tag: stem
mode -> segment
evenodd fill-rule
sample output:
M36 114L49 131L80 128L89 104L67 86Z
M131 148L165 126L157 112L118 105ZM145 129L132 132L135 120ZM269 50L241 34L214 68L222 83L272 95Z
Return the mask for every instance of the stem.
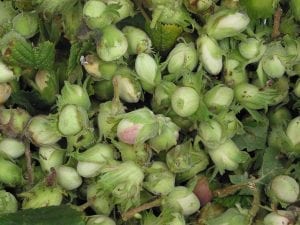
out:
M159 199L156 199L152 201L139 206L135 208L131 209L128 211L122 214L122 219L125 221L129 220L130 218L134 217L134 215L138 213L151 208L160 206L162 201L162 198L157 198Z
M155 9L157 10L153 11L152 16L152 20L150 24L150 28L153 29L154 29L163 11L163 9L159 8L161 9Z
M79 210L82 212L87 209L87 208L91 206L93 200L89 201L91 200L88 201L85 203L79 206Z
M213 195L214 197L218 197L220 198L225 197L229 195L231 195L244 188L248 187L248 183L244 184L238 184L229 186L221 189L216 189L218 190L213 191Z
M73 145L74 145L73 141L69 138L67 136L67 153L70 153L74 151L74 149Z
M273 27L272 36L271 34L272 39L274 39L278 37L279 35L280 37L280 32L279 30L281 17L282 15L282 9L279 7L278 7L274 15L274 20Z
M113 78L112 83L113 81L114 93L113 102L119 103L120 102L119 95L119 89L118 82L116 78Z
M50 169L50 173L46 178L46 186L53 186L55 184L56 180L56 170L53 168Z
M34 181L33 171L32 166L32 161L31 156L30 145L28 141L25 141L25 154L26 164L28 176L28 182L30 186L32 186Z
M248 188L252 191L253 197L252 206L250 210L249 211L249 225L251 225L260 208L260 190L255 183L250 182L248 186Z
M134 0L134 2L137 6L137 7L141 12L142 15L148 23L150 21L150 17L148 15L145 11L140 1L141 0Z

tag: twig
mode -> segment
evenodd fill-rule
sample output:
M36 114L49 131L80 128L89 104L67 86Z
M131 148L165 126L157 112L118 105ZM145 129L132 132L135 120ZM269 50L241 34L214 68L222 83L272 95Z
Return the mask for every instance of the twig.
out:
M82 212L92 205L92 202L96 199L91 199L89 200L85 203L79 206L79 210Z
M220 198L225 197L229 195L231 195L244 188L247 188L248 187L248 183L244 184L239 184L233 185L213 191L213 195L214 197L218 197Z
M253 220L256 216L260 208L260 190L255 183L250 183L249 188L252 192L253 196L252 206L250 210L249 211L249 225L251 225L253 221Z
M32 165L31 153L30 149L30 145L28 141L25 141L25 152L26 164L28 176L28 181L29 185L33 185L34 179Z
M129 220L130 218L134 217L134 215L138 213L151 208L160 206L161 204L162 198L158 198L153 201L146 203L135 208L131 209L128 211L122 214L122 219L125 221Z
M280 37L280 32L279 30L280 26L280 22L282 14L282 9L279 7L278 7L274 15L274 20L273 27L272 36L271 34L272 39L274 39L278 37L279 35Z
M139 10L141 11L141 13L147 22L151 21L150 17L148 15L145 11L140 1L141 0L134 0L134 2Z
M53 167L50 169L50 174L46 177L45 182L46 182L46 186L53 186L56 181L56 174L57 176L56 171Z

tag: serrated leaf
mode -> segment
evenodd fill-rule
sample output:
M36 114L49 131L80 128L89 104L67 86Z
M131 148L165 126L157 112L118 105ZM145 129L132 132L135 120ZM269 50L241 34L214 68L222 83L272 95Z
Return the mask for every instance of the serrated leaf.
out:
M76 67L80 64L80 58L90 47L91 49L92 43L88 41L86 41L82 43L80 42L73 43L71 47L69 56L68 63L67 73L70 74L71 74Z
M17 91L12 93L9 102L10 105L16 105L27 110L31 115L34 115L40 112L38 111L45 108L47 108L47 105L42 101L38 92L36 91L29 91L19 90Z
M268 120L265 119L263 122L253 120L249 120L243 121L244 133L240 135L236 135L233 139L234 141L240 149L247 149L247 151L253 151L259 149L264 149L266 146L268 130L269 125Z
M22 67L38 69L47 69L49 70L53 68L54 61L55 57L55 51L54 44L50 42L44 42L39 44L39 46L35 47L31 46L28 42L21 41L17 41L12 44L11 51L10 60L15 64Z
M47 42L49 41L41 43L37 48L34 48L35 56L35 64L37 69L45 69L49 70L53 68L53 66L55 58L55 51L54 44L50 42Z
M154 48L158 50L159 52L164 53L168 52L175 44L177 40L177 39L183 31L183 28L179 26L171 24L165 24L157 23L155 27L156 28L151 29L150 27L150 23L148 21L145 25L145 30L148 34L152 41Z
M54 225L52 224L59 225L84 225L86 224L82 213L66 205L60 205L62 206L43 207L45 208L30 209L22 210L15 213L8 214L4 214L0 215L0 224L3 225Z
M272 178L273 177L282 172L284 168L282 163L278 160L278 156L280 153L277 149L273 148L267 148L263 156L263 160L262 165L258 173L259 175L259 183L262 184L267 184Z
M21 66L30 67L34 67L34 53L32 47L28 42L20 41L15 41L17 42L13 43L13 46L11 50L11 60L12 62L20 65Z
M228 208L232 208L235 207L236 204L241 204L239 205L243 208L247 208L251 207L252 203L252 198L254 198L250 195L231 195L226 197L220 198L216 198L215 197L214 202L219 204L223 206Z

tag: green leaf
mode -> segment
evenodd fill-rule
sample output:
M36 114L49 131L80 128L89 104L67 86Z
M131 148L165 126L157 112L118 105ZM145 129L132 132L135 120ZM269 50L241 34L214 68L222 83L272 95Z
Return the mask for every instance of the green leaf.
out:
M91 48L92 44L90 41L86 41L82 43L80 42L76 42L72 44L70 51L68 62L67 73L70 74L73 72L80 62L80 57L83 56L86 51L90 48Z
M34 115L38 113L39 111L40 110L47 107L47 103L46 105L40 98L40 96L38 92L36 91L29 91L19 90L17 91L12 93L9 103L11 105L16 105L27 110L31 115Z
M229 175L230 182L233 184L241 184L245 183L249 181L248 173L243 173L245 174L237 175Z
M30 209L19 211L15 213L7 214L0 215L0 224L3 225L61 225L85 225L84 216L82 213L66 205L60 205L62 206L43 207L45 208Z
M150 23L148 21L145 26L145 30L148 34L152 41L153 45L155 49L162 53L166 53L167 52L174 46L176 42L178 37L179 37L183 30L183 28L179 26L171 24L165 24L157 23L155 27L156 28L151 29L150 27Z
M243 208L247 208L251 207L252 201L252 196L250 195L232 195L230 196L229 196L221 198L216 198L215 197L214 202L219 204L225 207L230 208L235 207L236 204L241 204L239 205Z
M240 149L247 149L247 151L253 151L258 149L262 149L266 148L267 137L267 133L269 125L269 123L267 119L266 119L262 122L257 121L248 119L248 120L243 121L244 130L245 132L244 133L240 135L236 135L233 139L234 141Z
M42 43L36 48L33 48L34 53L35 57L35 65L37 69L42 69L51 70L53 67L54 62L55 58L55 51L54 44L50 42L47 41Z
M278 160L278 156L280 153L277 149L273 148L267 148L263 156L263 160L261 168L258 173L259 175L259 183L263 184L267 184L272 178L273 177L282 172L284 168L282 163Z
M28 68L41 69L51 70L53 67L54 62L55 58L55 51L54 44L50 42L47 41L39 44L39 46L35 47L31 46L28 42L21 41L17 41L12 45L11 50L11 54L10 59L13 63L18 65L19 66Z
M28 42L22 41L16 41L13 46L11 50L11 58L12 62L20 65L21 66L30 67L34 67L34 55L32 47Z

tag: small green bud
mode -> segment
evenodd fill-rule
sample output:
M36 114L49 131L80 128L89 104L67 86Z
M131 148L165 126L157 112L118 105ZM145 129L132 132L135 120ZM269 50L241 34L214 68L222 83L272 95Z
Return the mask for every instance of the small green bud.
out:
M279 56L274 55L270 58L267 58L263 59L263 63L262 66L265 73L271 78L279 78L283 76L286 70L284 65L278 57Z
M230 87L234 87L242 83L247 83L248 81L248 76L242 62L241 62L238 60L230 58L226 58L225 64L224 65L224 69L225 73L224 78L225 84L229 86Z
M22 136L25 128L27 124L30 119L30 116L28 112L23 109L19 108L12 109L14 108L8 109L4 108L0 108L0 129L3 133L4 134L11 137L17 137Z
M285 225L294 224L295 216L292 212L288 211L280 210L275 211L277 212L272 212L268 214L264 217L264 225Z
M33 37L38 31L38 18L36 14L27 12L22 12L13 18L12 23L13 21L13 29L27 39Z
M200 61L203 65L205 70L209 73L213 75L216 75L220 73L222 69L223 65L222 58L222 53L220 48L217 42L212 38L206 35L201 35L197 40L197 47Z
M234 92L233 89L230 88L225 86L226 85L218 85L216 86L215 86L206 92L204 96L204 100L209 109L215 111L215 112L219 112L224 109L228 108L231 104L233 100L234 96Z
M164 208L172 208L174 211L179 212L186 216L192 215L193 214L198 211L200 207L200 203L196 195L191 191L185 187L183 186L177 186L167 195L162 204L163 209Z
M247 14L227 9L223 9L212 15L208 18L205 28L208 35L213 38L220 40L225 38L234 36L244 31L247 27L250 21L250 19Z
M103 172L100 176L98 181L99 189L103 190L103 194L112 196L113 202L120 205L121 211L126 210L139 202L142 185L144 178L144 174L142 169L138 165L131 161L126 161L115 165Z
M126 38L124 34L115 26L114 25L110 25L103 28L102 32L103 32L101 37L98 43L97 44L97 53L100 58L104 61L108 61L107 62L119 59L120 58L126 53L128 47L128 43Z
M249 155L245 152L240 150L236 145L231 139L229 139L223 143L216 148L212 149L209 149L208 152L212 160L221 174L224 174L225 170L233 171L237 169L239 165L240 164L245 162L249 159Z
M51 206L57 206L61 204L63 199L63 190L58 186L48 186L46 185L42 182L40 182L30 190L27 192L21 193L20 196L24 198L22 204L22 209L32 209Z
M114 75L115 82L116 81L120 99L128 103L137 103L142 97L142 89L141 85L136 79L134 75L136 74L133 71L126 67L123 67L117 70L115 77Z
M39 148L39 162L41 167L43 171L50 172L52 167L53 168L57 167L61 165L62 165L64 161L65 151L64 151L56 146L45 146Z
M12 89L10 85L6 83L0 83L0 105L4 104L10 97L12 93Z
M87 111L83 108L79 106L75 105L65 105L61 110L59 113L58 120L58 130L65 136L71 136L77 134L88 126L89 121L88 119L88 115Z
M279 202L284 208L288 205L297 201L299 196L299 185L295 179L289 176L285 175L279 175L272 179L272 180L270 184L269 185L267 190L272 202L276 203Z
M56 168L55 167L57 177L57 181L60 186L66 190L73 190L79 187L82 183L82 179L74 168L68 166L62 165Z
M120 141L129 144L134 144L143 143L149 139L155 137L158 133L159 128L159 124L157 119L153 113L147 108L142 108L119 116L121 116L122 120L119 123L117 127L117 135Z
M15 76L13 72L6 64L1 61L0 62L0 83L5 83L10 81L16 78L15 77Z
M86 55L88 56L84 57L83 65L88 74L90 74L93 78L95 80L100 80L104 79L107 80L111 80L112 78L115 74L118 68L118 64L114 62L105 62L99 59L97 56L93 55Z
M252 59L256 57L260 53L260 49L262 44L261 41L258 40L254 38L249 38L244 41L242 41L239 45L239 51L244 58L248 59Z
M152 45L152 42L148 35L142 30L138 28L131 26L125 26L122 30L122 31L126 37L128 42L128 53L133 55L135 54L146 53L150 53Z
M87 90L83 87L79 85L68 83L70 82L66 81L65 82L63 89L62 87L61 94L58 98L57 104L59 108L62 108L64 105L71 104L80 106L87 110L90 108L91 104Z
M20 167L14 163L1 157L0 158L0 172L1 170L0 177L0 183L2 183L5 185L12 187L22 184L23 180L22 173L22 171Z
M206 147L209 148L216 148L225 142L227 138L224 131L222 126L218 121L214 120L210 120L210 121L200 123L198 129L198 134L201 139L201 140Z
M158 152L162 151L166 151L176 144L179 137L179 132L180 128L174 123L172 121L169 117L166 117L162 115L157 115L157 118L162 125L161 130L158 135L150 139L149 140L148 142L150 146L154 151Z
M97 183L94 182L94 183L89 184L87 188L87 201L91 202L91 208L98 214L102 214L107 216L110 215L110 214L113 209L114 205L112 201L111 200L110 196L104 195L99 191Z
M195 48L195 46L193 42L189 42L191 43L180 43L175 46L171 51L168 56L166 61L168 64L168 69L169 73L178 73L182 71L183 70L193 71L197 65L198 63L198 57L197 52Z
M0 193L0 215L2 214L11 213L15 213L18 209L18 203L14 195L10 193L5 191L6 190L1 190Z
M21 157L25 152L25 143L17 139L11 138L4 138L0 140L0 152L6 156L7 156L10 158L15 159Z
M171 100L172 108L176 113L177 114L182 117L188 117L195 113L197 110L199 106L200 102L200 97L198 93L193 88L189 87L178 87L172 95Z
M83 15L85 22L90 29L101 29L109 25L113 22L113 18L107 7L107 5L101 1L95 0L90 0L85 3L85 4L83 8Z
M42 115L40 116L36 116L32 118L29 122L27 127L26 128L25 134L31 141L33 143L39 146L50 145L54 144L60 140L62 136L61 135L57 128L57 119L51 115L49 116Z
M300 144L300 138L298 134L299 134L300 126L300 116L293 118L288 124L286 132L287 135L294 147L295 146L299 144Z
M135 13L134 9L134 5L132 1L130 0L100 0L104 2L109 6L107 7L111 7L114 12L112 16L113 16L113 22L116 23L130 16L133 16Z
M158 162L153 162L151 166L150 167L146 169L146 173L145 180L143 184L144 188L150 192L156 195L166 195L172 191L174 189L175 185L175 175L171 172L168 169L166 165L162 162L156 161Z
M137 73L139 79L142 85L143 89L147 91L148 92L152 93L156 85L160 82L161 78L161 73L159 67L157 63L153 57L145 53L139 53L137 57L135 63L135 69Z
M134 145L128 144L121 142L117 142L113 140L112 141L113 145L118 149L121 155L122 161L131 161L141 166L147 165L151 159L152 155L152 153L144 143L136 144Z
M280 96L280 92L274 89L270 88L260 89L256 86L252 84L246 83L241 83L235 87L234 91L236 100L242 105L247 108L256 110L260 109L264 109L270 105L274 103L275 99L279 96Z

